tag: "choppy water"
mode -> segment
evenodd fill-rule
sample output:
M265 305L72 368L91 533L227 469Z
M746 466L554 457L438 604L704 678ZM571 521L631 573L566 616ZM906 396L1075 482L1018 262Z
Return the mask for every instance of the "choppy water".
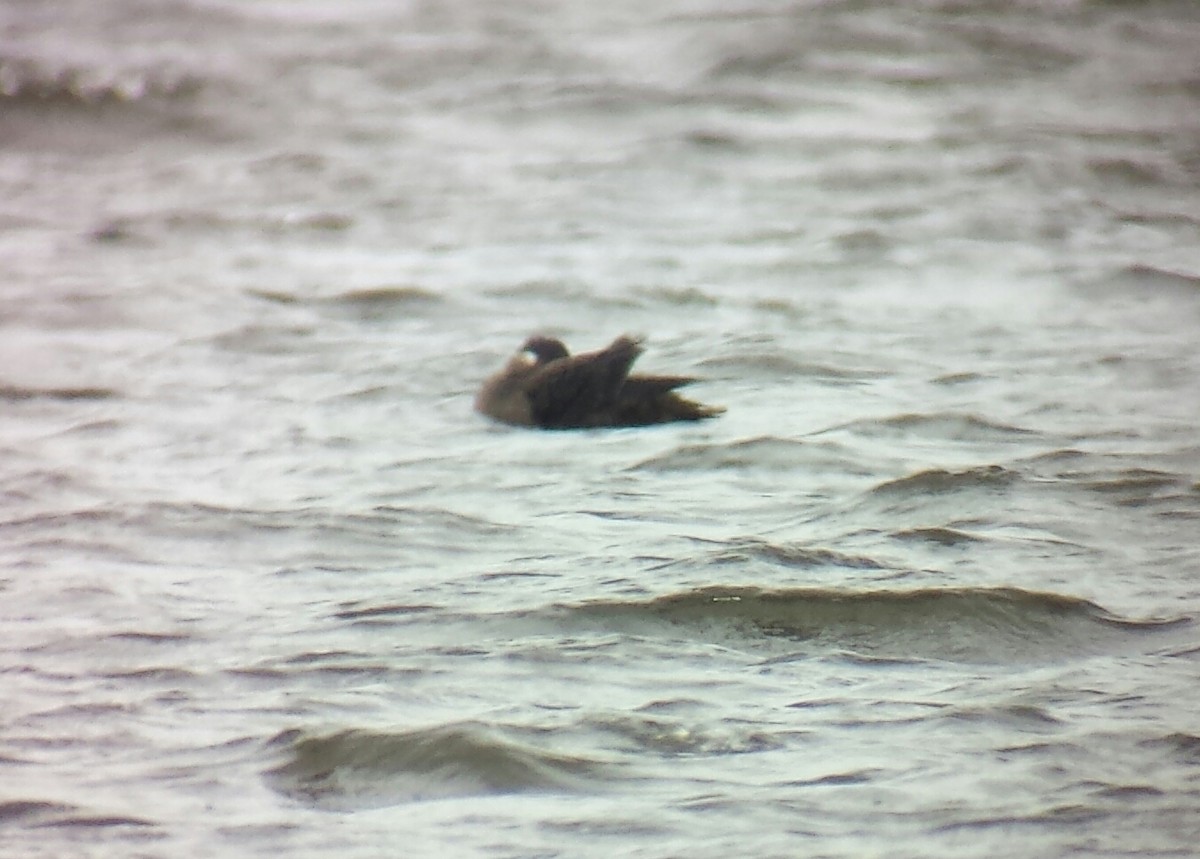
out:
M15 857L230 855L755 857L1193 855L1200 832L1200 356L1200 7L1187 3L492 3L12 1L0 8L0 755L0 854ZM729 411L705 425L540 434L491 425L470 411L475 386L535 329L590 349L625 331L650 335L644 370L704 376L694 395Z

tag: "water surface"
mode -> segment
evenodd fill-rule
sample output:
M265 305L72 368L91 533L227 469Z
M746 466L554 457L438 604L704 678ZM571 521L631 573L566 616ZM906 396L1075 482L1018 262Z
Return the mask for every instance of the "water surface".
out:
M0 355L0 831L7 856L341 855L752 857L1191 855L1200 832L1200 640L1196 630L1200 561L1200 251L1200 15L1190 3L666 3L160 3L22 0L0 9L0 254L5 268ZM470 411L475 387L534 330L592 349L627 331L649 336L642 369L702 376L694 396L729 409L715 422L634 430L539 433L492 425Z

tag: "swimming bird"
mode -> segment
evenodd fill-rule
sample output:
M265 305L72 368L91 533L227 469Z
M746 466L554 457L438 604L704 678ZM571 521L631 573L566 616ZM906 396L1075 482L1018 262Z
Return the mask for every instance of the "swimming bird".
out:
M630 368L643 350L640 339L622 335L603 349L571 356L561 340L536 334L528 339L502 370L485 381L475 400L476 411L507 424L552 429L643 426L676 421L696 421L718 416L725 408L700 404L683 398L674 390L697 380L688 376L630 375Z

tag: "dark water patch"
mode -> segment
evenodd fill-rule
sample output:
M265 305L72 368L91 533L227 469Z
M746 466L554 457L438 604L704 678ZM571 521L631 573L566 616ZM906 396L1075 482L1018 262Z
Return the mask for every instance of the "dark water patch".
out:
M314 210L310 211L290 211L282 215L260 219L261 226L272 233L283 233L297 231L309 231L317 233L338 233L348 231L356 222L353 216L344 212L325 210Z
M1001 723L1017 729L1028 727L1049 727L1059 725L1061 721L1043 708L1025 704L1014 704L991 707L955 707L944 713L941 717L957 721L974 722Z
M748 147L748 143L742 135L727 129L718 129L710 127L692 129L682 134L682 140L688 145L707 152L721 152L734 153L743 151Z
M940 413L906 413L882 418L865 419L829 428L823 432L847 431L872 438L891 437L916 437L957 441L1002 443L1033 436L1035 431L995 421L974 414Z
M280 290L252 289L247 293L260 300L283 306L293 307L301 306L327 310L345 317L364 322L387 321L409 317L415 312L444 305L447 299L431 290L411 285L381 285L381 286L352 289L330 295L306 296ZM327 230L348 228L349 224L320 223L312 226Z
M698 367L718 370L727 375L742 378L748 375L759 376L777 376L789 379L802 378L826 382L832 385L841 385L863 382L887 376L888 372L860 367L840 366L828 363L804 361L776 352L754 352L719 356L700 360Z
M878 667L911 666L927 662L926 657L871 654L850 650L837 650L832 653L832 657L838 662L844 664L871 668ZM780 657L764 661L764 664L778 664L797 661L807 658L808 654L801 652L793 652Z
M732 647L787 649L801 656L846 651L873 657L934 659L975 663L1035 662L1075 655L1104 652L1115 647L1141 646L1143 636L1190 626L1190 619L1131 620L1115 616L1090 601L1067 596L1008 588L963 588L855 591L815 588L771 590L751 587L710 587L668 595L646 602L598 602L560 608L566 626L578 622L640 632L645 635L698 637Z
M1170 229L1179 228L1193 229L1200 225L1200 215L1180 210L1172 210L1167 207L1154 210L1121 211L1120 215L1122 222L1148 226L1154 228ZM1200 167L1200 159L1196 162Z
M315 325L305 324L268 324L250 323L213 335L208 341L219 350L243 354L271 356L290 355L300 352L319 330Z
M167 235L219 235L233 232L265 235L275 238L296 238L300 240L318 238L323 234L335 234L348 232L356 223L354 216L341 211L325 209L287 209L283 211L251 212L229 209L191 209L181 206L173 209L137 216L110 217L98 223L89 233L89 238L98 243L149 245ZM246 290L246 295L280 305L300 304L304 302L290 300L286 292L251 288Z
M1101 799L1112 800L1123 803L1140 801L1149 798L1164 796L1166 792L1151 785L1137 784L1124 785L1107 783L1090 783L1086 785L1093 790L1094 795Z
M120 815L75 815L43 821L36 824L41 828L101 829L123 827L130 827L143 828L157 826L154 822L146 819Z
M170 533L184 532L196 536L220 536L234 534L274 534L328 538L366 539L394 544L396 534L406 530L411 538L413 529L422 528L436 534L448 533L486 535L510 532L510 528L473 516L439 508L379 505L363 510L342 511L312 506L279 509L226 507L207 504L158 503L125 513L110 510L109 515L120 521Z
M305 304L307 299L293 293L274 290L251 288L246 291L248 295L263 301L282 306L296 306Z
M92 158L103 152L129 153L130 148L160 138L218 141L222 124L212 113L204 114L202 94L213 80L207 71L188 68L172 57L158 56L115 54L109 45L94 53L86 44L77 52L55 49L38 56L26 52L14 53L0 45L0 108L5 120L5 143L10 149ZM115 230L110 239L122 242L128 234ZM110 241L102 227L92 240Z
M756 299L752 303L752 307L769 315L800 320L807 317L807 310L798 302L785 296L770 296Z
M115 245L122 244L131 245L140 244L149 245L148 239L138 228L133 219L122 217L112 217L101 221L87 231L86 236L92 242L103 245Z
M729 354L704 359L698 362L698 366L705 369L716 369L727 375L780 376L789 378L805 374L805 369L813 366L786 355L773 352Z
M1087 168L1100 179L1118 181L1139 187L1163 183L1172 185L1179 179L1179 171L1157 159L1130 157L1096 156L1087 159Z
M0 383L0 401L15 402L46 400L67 402L107 400L120 396L117 392L111 389L96 387L27 387Z
M637 708L637 712L654 716L667 716L677 713L695 712L707 708L708 703L698 698L672 698L652 701Z
M657 287L637 287L632 290L632 294L642 298L650 299L657 303L661 303L671 307L683 308L696 307L716 307L720 300L713 295L697 287L675 288Z
M0 830L9 826L23 826L39 829L61 828L70 829L103 829L123 827L151 828L158 824L145 818L122 815L90 813L80 806L38 799L14 799L0 802Z
M486 572L479 575L480 580L486 581L529 579L536 579L553 580L558 578L558 574L523 570L516 570L512 571L500 571ZM634 558L635 561L660 561L660 558L646 558ZM543 556L529 560L546 560L556 556Z
M442 296L435 292L421 287L413 286L389 285L349 290L323 299L327 303L356 308L363 308L373 311L384 308L408 307L415 303L436 303L444 300Z
M1120 506L1138 507L1194 490L1189 481L1180 475L1142 468L1131 468L1097 479L1084 479L1078 484L1083 488L1110 498Z
M717 565L742 563L755 560L764 560L786 567L801 569L811 569L821 567L838 567L856 570L873 570L884 569L885 565L867 556L851 555L824 548L784 542L774 542L756 538L741 538L728 541L696 540L703 543L717 542L719 546L707 559L709 563Z
M66 57L41 57L0 53L0 105L29 107L47 110L78 110L159 100L177 100L193 96L203 87L203 79L192 72L164 62L135 64L124 62L109 65L97 64L84 65Z
M76 807L54 802L39 800L22 800L18 799L0 803L0 826L17 823L40 823L51 817L61 817L77 812Z
M427 674L426 669L389 664L375 655L351 651L335 651L308 651L285 657L272 657L253 664L227 670L226 675L258 685L268 687L284 684L291 687L308 682L319 683L321 687L350 685L357 686L363 681L406 684Z
M1077 462L1080 460L1088 458L1090 454L1075 448L1063 448L1039 454L1026 461L1033 463L1046 463L1050 464L1070 462Z
M630 470L665 471L756 470L760 469L785 470L821 468L858 473L862 470L841 446L835 443L805 441L775 436L762 436L754 438L725 442L686 444L630 466Z
M244 677L252 681L285 682L292 685L309 681L321 683L323 687L331 682L336 685L357 684L367 680L404 684L424 675L424 670L390 665L373 655L349 651L307 651L284 658L266 660L258 664L229 671L230 675Z
M549 752L532 740L516 733L473 722L467 722L408 731L388 732L349 729L326 736L290 731L272 740L271 745L284 748L287 760L265 774L272 787L284 795L325 808L341 810L378 807L429 800L535 792L576 791L586 789L591 782L605 778L606 765L593 760Z
M774 467L782 464L795 465L799 462L799 452L803 442L769 436L727 443L708 443L683 446L638 463L631 468L661 471L767 467Z
M152 560L149 555L128 545L128 535L113 534L111 539L105 539L100 535L92 536L63 534L59 536L37 534L37 528L30 528L4 545L4 552L13 559L10 563L27 566L43 564L47 558L70 559L76 564L81 559L90 559L91 563L102 560L104 564L147 564ZM106 590L86 590L72 589L65 592L73 596L92 596L111 593ZM25 530L30 521L12 523L0 523L0 533L8 529ZM49 517L35 517L41 521Z
M997 490L1006 488L1020 479L1019 474L997 465L977 467L955 472L939 469L931 469L879 484L871 490L871 494L887 496L917 496L979 490Z
M1200 295L1200 274L1163 268L1145 264L1137 264L1125 267L1111 274L1099 285L1103 287L1131 288L1136 290L1171 294Z
M904 530L893 532L892 537L904 541L914 541L930 543L948 547L958 547L982 542L986 539L963 531L948 527L924 527Z
M373 385L344 392L335 395L331 400L372 402L388 404L394 403L397 397L404 395L399 387L392 384Z
M846 258L858 261L874 260L884 258L892 248L894 243L892 239L879 230L867 228L846 231L833 236L833 242Z
M1000 747L996 751L1006 761L1014 757L1028 756L1038 758L1059 758L1066 752L1079 756L1085 756L1091 753L1086 748L1056 737L1053 741L1039 739L1021 743L1017 745Z
M488 295L504 300L505 308L512 303L508 300L526 301L549 301L557 304L561 302L576 308L605 308L632 309L643 302L624 293L608 293L600 291L591 285L575 281L543 280L530 280L487 290ZM600 343L581 343L574 351L582 352L605 345Z
M1200 644L1189 644L1176 648L1163 651L1161 655L1173 658L1200 659Z
M1120 507L1136 507L1169 502L1189 502L1197 491L1193 475L1151 467L1141 463L1146 458L1121 455L1093 455L1070 451L1062 451L1029 460L1030 468L1040 477L1083 490Z
M348 607L334 613L334 617L340 620L347 620L359 622L370 622L400 617L406 617L438 610L437 606L422 604L389 604L378 606Z
M768 732L741 726L717 726L692 724L679 719L622 713L591 717L588 721L588 726L616 739L618 750L624 753L662 757L700 756L707 757L753 753L781 748L785 743L776 732Z
M86 421L74 425L63 431L62 435L77 435L81 436L96 435L110 435L126 426L123 421L109 419L107 420Z
M954 386L967 384L982 381L987 377L975 372L958 372L938 376L932 379L932 383L943 386Z
M306 505L280 509L223 506L180 502L157 502L124 507L106 506L62 514L44 514L0 523L0 535L5 537L11 554L18 549L28 557L86 555L137 564L180 563L179 540L188 542L187 562L194 565L207 560L253 559L253 564L268 564L282 575L311 570L323 558L329 561L321 569L341 570L341 561L352 554L359 562L371 551L377 563L395 563L399 558L431 548L451 554L476 552L476 540L511 533L511 528L468 515L433 507L399 507L388 505L342 510Z
M110 635L109 638L115 641L133 643L142 643L155 645L176 643L191 640L191 635L175 633L166 633L139 631L126 631Z
M167 683L178 685L193 683L200 679L200 675L190 670L176 667L162 666L131 670L106 672L100 675L105 678L119 681L123 683L130 682L157 684Z
M826 775L807 779L783 782L779 787L790 788L833 787L853 786L871 783L877 775L884 774L884 770L874 769L867 769Z
M1188 764L1200 766L1200 735L1183 732L1175 732L1161 737L1144 740L1139 744L1145 748L1163 750L1176 759Z
M998 828L1016 830L1022 827L1032 826L1041 828L1046 826L1076 829L1081 826L1101 820L1109 816L1110 811L1079 804L1068 804L1054 807L1027 815L1007 815L972 819L949 823L939 826L934 831L939 833L960 832L967 830L981 830Z
M685 106L711 108L714 98L731 99L737 104L745 104L746 98L735 92L719 92L710 87L700 88L656 85L649 81L636 81L608 76L589 76L568 79L539 95L537 103L540 110L570 113L576 112L607 117L639 114L645 111L673 111ZM751 102L762 107L760 98L755 98Z

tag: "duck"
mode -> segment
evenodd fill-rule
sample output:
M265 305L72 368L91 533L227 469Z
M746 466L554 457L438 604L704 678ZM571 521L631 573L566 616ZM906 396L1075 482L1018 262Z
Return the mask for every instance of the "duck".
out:
M475 399L475 411L508 425L554 430L611 427L637 427L680 421L702 421L724 413L724 407L705 405L684 398L675 390L699 380L689 376L630 375L631 366L644 350L643 339L622 334L603 349L572 355L560 339L542 335L530 336L504 367L485 381Z

